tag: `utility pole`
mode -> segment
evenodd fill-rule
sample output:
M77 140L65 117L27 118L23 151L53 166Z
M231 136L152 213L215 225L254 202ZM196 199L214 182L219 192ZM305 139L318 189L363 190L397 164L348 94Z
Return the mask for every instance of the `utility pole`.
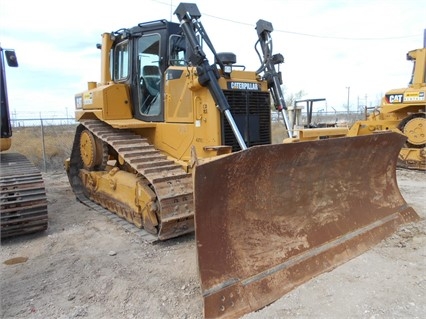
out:
M349 86L347 87L346 88L348 92L347 95L347 107L348 119L349 121L349 114L350 108L349 104L350 96L350 88Z
M424 29L424 36L423 45L425 49L426 47L426 29Z

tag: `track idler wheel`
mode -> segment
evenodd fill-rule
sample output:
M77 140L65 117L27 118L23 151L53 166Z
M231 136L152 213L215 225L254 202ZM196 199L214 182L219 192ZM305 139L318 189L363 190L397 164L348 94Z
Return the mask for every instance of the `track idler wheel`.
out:
M100 140L92 134L89 130L86 129L81 132L80 139L80 151L81 157L84 167L89 170L99 170L106 165L107 157L108 157L107 146Z
M422 148L426 147L426 119L425 114L422 113L418 114L413 114L404 119L400 124L398 128L400 129L403 134L407 136L407 141L406 143L408 147L415 148Z

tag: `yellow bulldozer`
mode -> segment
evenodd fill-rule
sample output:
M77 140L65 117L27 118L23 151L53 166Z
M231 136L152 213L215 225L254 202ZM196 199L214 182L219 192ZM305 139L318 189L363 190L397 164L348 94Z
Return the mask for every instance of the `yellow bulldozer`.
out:
M341 136L354 136L367 135L385 131L394 131L404 134L407 138L399 153L397 165L399 167L418 170L426 170L426 29L423 48L412 50L407 53L407 60L413 62L413 67L410 81L408 87L389 90L384 96L379 107L374 109L364 120L357 121L349 128L340 127L338 128L304 128L297 131L297 138L286 138L286 142L314 140L322 138Z
M10 237L44 231L48 226L47 198L44 183L41 172L24 155L14 152L9 151L12 145L12 125L10 117L6 77L6 62L11 67L18 67L18 63L15 51L11 49L4 49L0 47L0 71L1 107L0 166L0 210L1 238Z
M399 153L398 166L410 169L426 170L426 29L425 32L425 42L423 48L410 51L407 54L407 60L413 62L413 69L410 81L407 88L395 89L388 91L382 99L380 107L372 112L365 121L358 121L349 129L348 136L371 134L377 131L388 130L397 130L403 133L407 138L406 142Z
M174 11L180 23L159 20L147 22L101 35L101 82L89 82L87 90L75 95L75 115L78 122L70 158L65 163L70 183L77 199L91 207L95 204L122 217L147 234L147 240L169 240L195 231L197 255L205 318L236 318L265 306L314 276L329 270L365 251L394 232L401 224L417 220L418 216L401 195L396 182L396 159L405 137L395 132L288 144L271 144L271 104L281 111L287 124L286 108L281 89L281 74L274 69L284 60L280 54L272 54L271 23L260 19L256 25L261 64L257 71L249 71L236 62L236 55L230 52L216 52L200 20L201 15L195 3L180 3ZM205 49L210 49L215 63L209 62Z

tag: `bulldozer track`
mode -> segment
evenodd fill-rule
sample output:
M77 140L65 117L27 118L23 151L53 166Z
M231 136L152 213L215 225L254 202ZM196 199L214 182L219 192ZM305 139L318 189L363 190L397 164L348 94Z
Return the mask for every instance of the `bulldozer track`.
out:
M78 196L78 200L83 204L95 211L101 213L107 217L108 219L117 224L127 231L140 237L143 241L153 243L158 241L158 237L148 233L145 229L141 229L130 223L117 215L106 209L84 196Z
M79 201L91 208L108 215L112 215L110 204L105 202L102 198L95 196L89 198L79 177L79 169L84 166L80 157L79 136L83 129L87 129L95 136L115 150L120 157L139 175L147 179L157 198L159 227L157 235L151 234L133 224L126 222L121 217L113 218L121 223L129 231L139 234L144 240L152 242L179 236L193 231L193 221L194 217L193 206L193 196L192 175L185 172L183 168L158 150L144 138L128 130L116 129L99 120L82 120L80 125L77 129L70 161L69 178L75 194ZM124 208L117 208L118 215L122 215L127 221L132 222L131 218L127 218L129 212L119 213Z
M28 234L45 230L48 226L48 221L47 198L43 180L40 172L25 156L15 153L5 153L1 155L0 173L1 225L1 238L14 236Z

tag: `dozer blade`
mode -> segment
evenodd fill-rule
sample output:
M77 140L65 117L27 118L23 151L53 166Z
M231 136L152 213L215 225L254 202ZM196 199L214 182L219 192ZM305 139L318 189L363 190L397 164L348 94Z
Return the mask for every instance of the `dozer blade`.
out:
M253 147L195 167L194 179L195 223L198 261L204 305L204 318L236 318L270 304L286 293L317 275L330 270L364 252L397 230L400 224L417 220L419 216L404 200L397 185L396 176L396 164L399 151L406 138L396 133L379 134L296 143Z

